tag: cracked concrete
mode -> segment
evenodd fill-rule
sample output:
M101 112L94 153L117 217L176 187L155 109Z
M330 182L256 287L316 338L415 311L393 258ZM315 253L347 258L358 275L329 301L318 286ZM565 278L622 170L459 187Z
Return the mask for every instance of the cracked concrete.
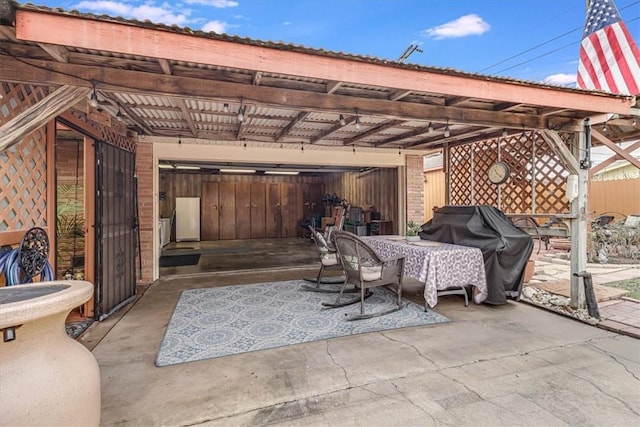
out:
M298 278L314 274L315 269L223 274L164 280L152 286L128 311L95 326L83 340L99 361L102 378L102 426L141 426L254 426L258 425L301 426L369 425L454 426L510 425L530 426L603 425L636 425L640 416L640 340L610 332L522 303L512 302L501 306L473 305L466 308L457 296L442 297L435 309L450 319L450 323L358 335L159 368L153 362L178 296L185 289Z

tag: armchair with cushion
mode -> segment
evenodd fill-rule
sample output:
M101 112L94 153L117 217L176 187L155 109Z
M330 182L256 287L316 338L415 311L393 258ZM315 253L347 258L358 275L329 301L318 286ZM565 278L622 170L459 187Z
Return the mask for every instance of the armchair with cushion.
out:
M332 284L343 284L345 279L344 275L336 276L324 277L325 271L342 271L342 265L339 260L337 255L337 251L331 240L331 234L334 229L334 226L326 226L324 234L320 233L311 226L308 227L312 238L317 248L320 259L320 269L315 279L304 278L306 280L315 283L315 286L304 285L302 289L318 292L339 292L341 288L321 287L321 285Z
M339 307L360 302L360 313L347 316L347 320L363 319L388 314L402 308L402 283L404 271L404 255L391 258L383 258L365 242L354 234L343 231L333 231L333 239L346 279L335 303L324 303L323 305L329 307ZM376 312L365 313L365 299L373 294L372 289L383 285L397 294L397 306L389 309ZM349 285L353 286L360 293L359 297L353 298L345 301L341 298Z

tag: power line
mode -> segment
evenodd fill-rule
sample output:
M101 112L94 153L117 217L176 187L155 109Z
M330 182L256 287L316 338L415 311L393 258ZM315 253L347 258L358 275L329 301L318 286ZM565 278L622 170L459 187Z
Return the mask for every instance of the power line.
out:
M477 72L481 73L496 66L521 56L534 50L541 47L553 42L559 39L577 31L581 31L583 28L582 26L571 30L561 35L555 37L549 40L527 49L515 55L484 68ZM640 0L638 0L618 10L621 11L627 9L631 7L640 3ZM568 45L550 52L551 53L555 52L564 48L568 47ZM628 23L638 20L638 17L634 18L634 19L626 21ZM534 60L547 55L548 54L544 54L532 59ZM496 73L497 74L514 67L511 67L500 71ZM515 65L517 66L531 61L531 60Z

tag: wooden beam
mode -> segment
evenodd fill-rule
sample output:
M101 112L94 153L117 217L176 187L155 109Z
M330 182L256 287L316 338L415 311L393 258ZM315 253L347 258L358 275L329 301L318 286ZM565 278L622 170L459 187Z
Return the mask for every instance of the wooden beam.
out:
M65 62L65 63L69 62L69 53L67 49L61 46L52 45L45 43L39 43L39 46L52 57L56 60L60 62Z
M420 135L429 132L429 125L427 125L399 135L386 139L375 144L376 147L380 147L391 144L395 142L400 141ZM432 125L432 130L436 130L436 125Z
M313 138L310 139L310 143L313 144L317 142L334 133L344 127L349 125L354 122L355 122L356 116L351 116L349 117L345 117L345 125L338 123L326 130L322 132Z
M591 131L592 136L610 149L617 154L637 168L640 169L640 161L630 154L634 150L625 149L627 150L621 148L601 133L598 131L592 128Z
M357 109L363 114L383 116L389 119L397 119L427 121L433 118L448 118L451 123L462 123L489 126L534 129L546 129L546 118L535 115L464 109L464 108L403 102L331 94L311 93L306 91L218 81L188 77L175 76L130 70L105 68L38 60L29 60L34 65L30 68L24 61L0 55L0 80L40 85L44 82L51 84L65 84L89 87L93 79L101 90L128 93L136 93L177 98L216 99L245 98L257 103L286 108L295 108L316 111L349 113Z
M448 106L454 106L470 99L469 97L463 96L460 96L456 97L450 98L445 101L445 105Z
M589 171L589 176L591 177L593 176L618 160L622 159L622 156L615 154L604 161L593 167ZM640 140L625 149L625 151L631 153L640 147Z
M198 131L196 126L191 116L191 114L187 106L185 101L182 99L177 99L176 101L181 111L183 118L187 123L190 129L192 136L197 137Z
M628 114L635 97L564 89L531 83L515 82L478 75L472 75L422 67L390 66L382 61L360 60L351 56L331 55L311 50L301 50L279 46L269 47L257 42L235 42L222 37L202 37L161 29L138 26L128 23L38 10L18 9L16 15L16 37L21 40L155 58L169 58L173 60L246 70L306 77L316 79L417 91L455 96L582 110L587 104L591 111Z
M165 59L161 58L157 60L164 74L168 75L172 75L173 74L171 65L169 61Z
M338 90L342 85L342 82L338 81L330 81L326 83L326 92L327 94L331 94Z
M283 137L289 134L289 133L296 125L304 120L310 113L305 111L298 114L286 127L282 129L275 139L275 142L280 142Z
M261 72L255 72L253 78L253 84L254 86L258 86L260 85L263 73Z
M551 146L568 168L571 174L577 175L580 170L579 162L574 156L557 133L558 132L547 130L543 130L538 134Z
M346 145L351 145L355 143L360 140L372 135L374 135L387 129L392 128L404 122L403 120L393 120L377 125L370 129L351 138L347 139L343 141L343 145L348 146Z
M407 96L412 93L412 91L406 90L398 90L394 92L389 96L389 100L393 101L397 101Z
M90 91L88 88L66 86L62 86L46 97L20 113L0 127L0 153L15 144L20 142L28 133L44 125L61 113L70 108L80 100L88 95Z

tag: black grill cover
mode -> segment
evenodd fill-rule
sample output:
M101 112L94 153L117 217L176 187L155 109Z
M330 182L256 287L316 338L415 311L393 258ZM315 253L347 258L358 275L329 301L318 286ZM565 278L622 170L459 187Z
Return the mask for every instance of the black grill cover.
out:
M519 299L524 276L524 269L533 249L533 242L529 235L513 225L509 219L499 210L493 206L483 205L475 206L445 206L435 211L433 219L422 225L421 239L462 245L480 248L483 254L487 280L488 296L485 302L491 304L503 304L507 302L507 298Z

